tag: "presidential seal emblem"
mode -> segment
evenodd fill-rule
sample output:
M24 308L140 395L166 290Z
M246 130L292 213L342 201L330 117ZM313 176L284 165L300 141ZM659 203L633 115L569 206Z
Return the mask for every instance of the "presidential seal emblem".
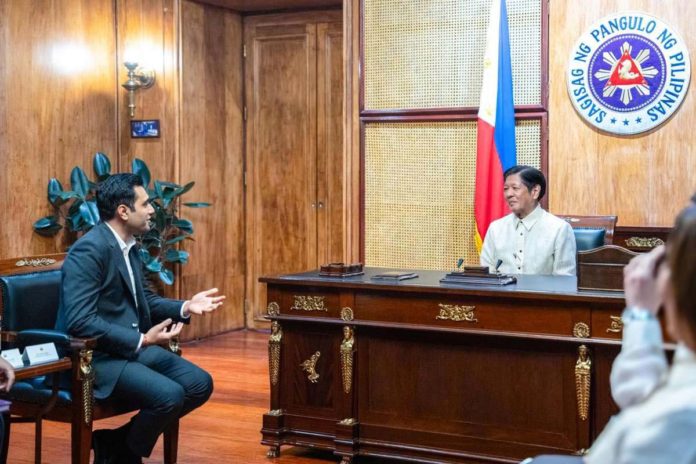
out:
M567 86L570 99L577 112L591 125L603 131L623 135L636 134L651 130L665 122L677 109L684 99L690 82L690 60L684 40L671 26L652 16L636 12L624 12L610 15L596 22L581 36L571 51L567 74Z

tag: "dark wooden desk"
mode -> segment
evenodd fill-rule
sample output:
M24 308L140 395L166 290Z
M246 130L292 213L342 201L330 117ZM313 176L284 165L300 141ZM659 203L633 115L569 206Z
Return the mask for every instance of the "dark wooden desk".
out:
M370 276L384 269L366 269L366 275L348 278L321 278L314 272L260 279L268 285L268 316L272 323L269 350L271 385L271 410L263 416L262 443L270 447L269 456L277 455L283 444L331 449L347 464L357 455L392 457L435 463L515 463L526 457L552 453L573 453L588 448L616 409L609 392L609 375L612 361L620 349L621 325L619 317L624 305L623 294L610 292L577 292L575 278L542 276L521 276L517 284L503 287L456 287L439 283L442 272L418 271L420 278L396 283L372 282Z

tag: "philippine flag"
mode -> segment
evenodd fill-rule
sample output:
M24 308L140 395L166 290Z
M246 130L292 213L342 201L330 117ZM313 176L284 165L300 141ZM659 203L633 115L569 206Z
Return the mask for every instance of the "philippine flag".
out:
M494 0L491 9L490 21L487 33L487 43L484 58L483 79L478 117L477 136L476 184L475 188L474 211L476 226L476 246L480 252L486 233L491 222L503 216L509 211L503 196L503 171L517 164L516 155L514 108L508 23L505 0Z

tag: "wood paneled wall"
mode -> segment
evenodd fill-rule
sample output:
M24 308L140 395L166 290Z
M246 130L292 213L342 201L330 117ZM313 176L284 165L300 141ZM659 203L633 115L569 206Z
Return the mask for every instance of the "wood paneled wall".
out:
M29 254L51 253L64 250L66 244L62 237L56 239L44 238L33 233L32 221L51 212L46 195L46 185L50 177L58 177L68 189L70 169L77 164L90 169L93 152L103 151L114 157L117 151L116 96L116 58L115 9L113 0L67 0L48 2L6 0L0 2L0 166L0 202L4 211L0 237L0 258L6 258Z
M692 55L696 50L696 30L692 25L696 12L696 2L688 0L663 1L655 0L590 0L582 2L550 1L549 77L550 82L549 137L549 198L550 210L557 213L585 214L594 215L614 214L618 216L618 224L624 226L671 226L677 213L696 189L696 133L692 129L696 123L696 95L692 84L681 107L669 121L653 132L631 137L617 137L601 133L585 124L574 110L567 94L565 77L570 51L575 42L590 25L607 14L619 11L635 10L651 14L668 23L680 33Z
M184 338L197 338L243 326L243 225L241 89L241 19L236 13L183 0L1 0L0 7L0 197L4 212L0 237L0 258L64 251L68 241L62 236L55 239L40 237L32 232L33 221L50 212L45 191L49 177L56 177L69 189L69 171L77 164L92 176L92 156L97 150L108 154L115 170L129 171L132 158L145 159L154 178L179 182L197 181L197 185L184 199L214 202L213 208L197 210L184 208L181 215L194 221L196 242L188 246L192 259L181 270L176 286L167 293L188 298L194 291L216 285L228 296L228 302L212 317L194 322L185 332ZM131 58L155 69L158 78L154 87L137 93L136 118L159 119L162 127L160 139L130 139L126 92L119 86L127 78L123 60Z
M185 245L191 253L192 261L182 268L182 295L189 295L198 290L217 286L226 294L227 300L220 310L209 317L192 323L193 327L187 331L187 336L201 337L244 326L245 245L244 224L243 125L242 23L239 15L227 10L186 1L182 2L182 41L181 150L180 157L182 181L196 180L196 185L189 195L192 200L213 202L212 208L183 210L195 226L196 241Z

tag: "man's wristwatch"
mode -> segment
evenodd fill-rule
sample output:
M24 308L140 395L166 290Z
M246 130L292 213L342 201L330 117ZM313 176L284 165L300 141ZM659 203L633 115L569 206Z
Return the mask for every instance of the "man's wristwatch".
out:
M656 316L650 311L644 308L636 307L628 307L623 311L621 319L624 324L629 323L633 321L637 321L656 320Z

